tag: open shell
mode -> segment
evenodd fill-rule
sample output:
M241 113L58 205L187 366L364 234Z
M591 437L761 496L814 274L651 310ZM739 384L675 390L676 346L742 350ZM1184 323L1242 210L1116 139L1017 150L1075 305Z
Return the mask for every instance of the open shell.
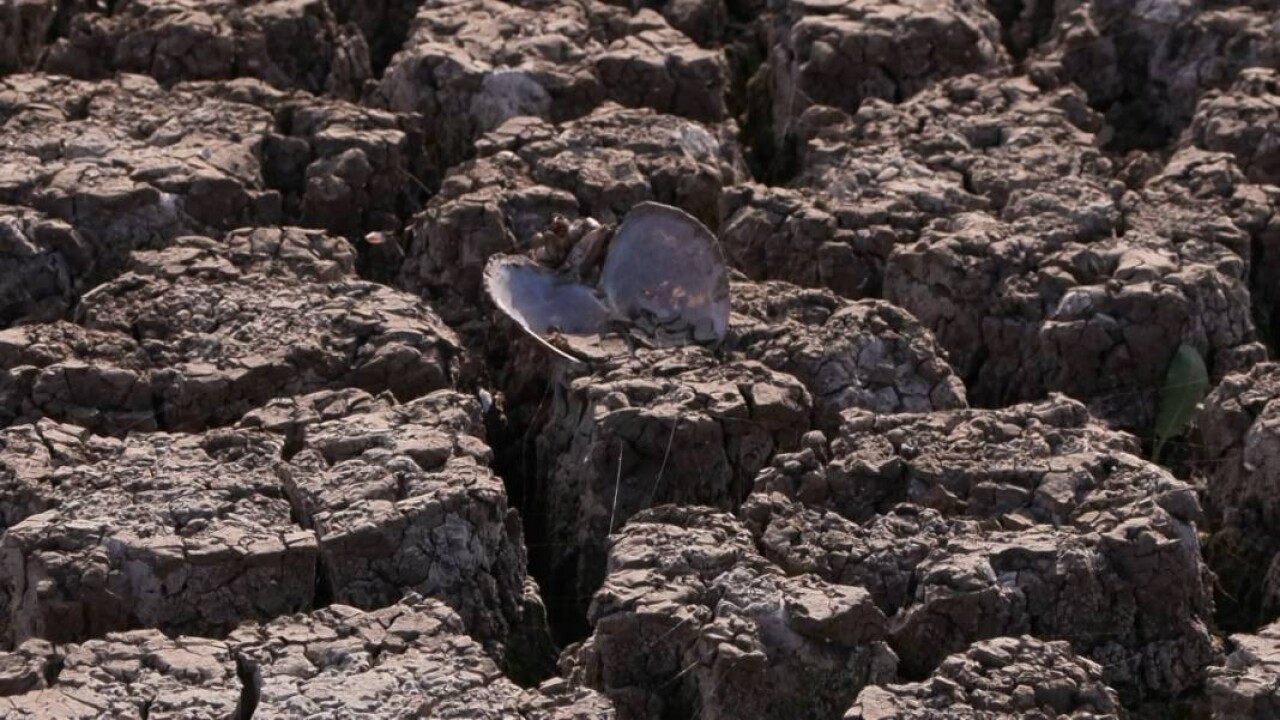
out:
M589 338L588 345L618 322L629 324L659 345L721 341L727 332L729 313L729 286L726 262L714 235L694 217L674 207L648 202L634 206L608 244L598 290L575 280L585 272L580 264L603 249L605 234L596 231L583 238L576 263L557 273L523 256L496 256L490 259L485 270L485 288L499 309L554 352L572 360L579 360L564 349L571 344L557 338Z
M690 333L693 340L703 342L723 340L728 329L729 311L729 283L725 259L715 236L698 220L680 209L646 201L634 207L627 215L611 241L600 280L601 289L616 315L657 328Z
M547 341L552 334L595 336L604 331L609 319L609 311L596 294L594 289L540 266L523 256L496 256L488 262L485 272L485 286L489 295L500 309L514 320L526 331L554 351L570 359L576 359Z

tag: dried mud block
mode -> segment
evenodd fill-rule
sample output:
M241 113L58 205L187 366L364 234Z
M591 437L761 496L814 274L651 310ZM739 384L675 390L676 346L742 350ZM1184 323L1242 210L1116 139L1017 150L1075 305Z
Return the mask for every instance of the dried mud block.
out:
M257 705L254 718L314 718L327 720L366 715L389 718L518 718L522 720L569 720L575 718L614 718L612 706L602 695L555 679L527 691L507 679L479 645L465 636L460 618L443 604L411 594L395 605L366 613L345 605L334 605L310 614L283 617L262 625L246 624L230 635L227 642L256 675Z
M46 322L64 316L89 282L94 269L95 254L91 245L70 225L27 208L0 205L0 329L19 323Z
M1217 575L1220 589L1217 595L1220 622L1230 630L1249 630L1274 619L1280 612L1280 536L1275 529L1280 517L1280 507L1276 503L1276 486L1280 478L1280 368L1274 363L1260 363L1248 371L1227 376L1206 398L1194 422L1193 459L1206 476L1206 496L1212 534L1206 548L1206 558Z
M588 61L589 53L600 48L592 37L587 10L580 5L562 5L542 11L496 0L438 1L421 6L401 50L393 57L375 91L373 100L396 112L420 112L437 131L433 135L433 164L437 177L470 155L475 138L511 117L528 114L561 121L585 113L603 100L603 90Z
M570 219L589 217L605 223L618 223L635 204L651 200L684 209L714 230L717 226L722 191L745 177L742 159L726 126L707 126L682 118L608 104L585 117L556 126L534 118L515 118L485 137L479 147L479 158L452 169L439 191L410 227L406 259L398 284L429 299L447 321L455 325L476 319L488 302L482 287L483 269L490 255L524 250L557 214Z
M743 522L751 532L762 555L789 575L813 574L838 585L864 588L886 615L891 617L913 602L917 581L916 569L936 550L957 533L956 527L963 524L948 519L934 510L907 503L898 504L885 513L860 523L855 523L833 511L793 501L778 493L756 492L744 503L740 513Z
M859 408L879 413L922 412L966 407L964 386L945 360L945 355L928 331L907 313L883 301L847 301L825 291L775 283L734 283L730 289L735 312L730 345L743 355L802 381L814 400L814 428L833 434L839 427L842 410Z
M593 24L601 30L602 51L592 57L591 62L608 99L628 107L642 107L665 113L711 122L725 119L730 72L724 53L719 50L699 47L685 33L669 24L670 14L641 9L633 14L604 4L588 5Z
M1067 642L1044 642L1030 636L1000 638L977 643L965 652L948 657L927 680L917 683L868 687L862 691L851 709L844 716L846 720L958 720L977 716L993 718L1023 718L1027 720L1118 720L1126 716L1115 691L1106 685L1099 665L1074 655Z
M801 118L800 131L803 142L794 186L827 192L843 225L853 228L882 219L875 213L909 213L894 223L922 227L930 219L955 214L953 207L966 198L971 209L985 209L1009 222L1046 214L1056 234L1082 238L1109 236L1118 219L1111 205L1113 162L1097 147L1107 128L1101 115L1090 109L1082 92L1071 87L1045 91L1021 77L995 79L967 75L940 82L902 104L868 101L852 116L818 107ZM1079 198L1084 183L1101 197Z
M1169 362L1181 343L1200 351L1215 378L1264 356L1251 318L1245 261L1222 245L1192 239L1180 242L1135 229L1123 237L1091 242L1056 241L975 212L933 224L915 244L897 247L886 270L886 297L935 331L960 375L966 378L971 400L977 404L998 405L1035 399L1049 392L1063 392L1088 402L1095 413L1123 428L1149 435Z
M1076 652L1102 666L1104 679L1127 699L1173 697L1203 682L1206 667L1218 658L1207 624L1211 609L1207 569L1200 561L1199 548L1180 535L1185 526L1160 517L1131 519L1105 530L1034 528L1028 530L975 533L950 539L945 548L916 567L916 600L892 619L892 644L909 676L918 677L975 640L1009 634L1033 633L1042 639L1070 641Z
M720 239L729 263L755 281L779 280L803 286L826 288L845 298L865 298L881 296L885 262L896 244L916 238L927 216L919 208L926 205L934 213L953 213L984 206L981 200L967 195L953 178L941 178L889 150L875 157L859 157L857 176L870 179L891 174L903 181L903 194L883 184L844 196L841 184L829 185L830 198L819 190L795 189L748 184L733 187L723 195L721 213L724 219Z
M721 238L730 261L754 280L774 279L827 288L850 298L883 297L893 289L886 283L886 266L896 249L911 246L931 224L975 212L1052 242L1088 242L1113 236L1121 221L1119 202L1124 187L1113 180L1114 165L1095 145L1105 125L1078 90L1041 91L1024 78L998 79L966 76L943 81L898 106L878 99L866 102L854 115L816 106L797 121L799 156L788 188L747 185L723 194Z
M655 12L646 9L633 16L628 10L595 3L571 4L510 3L499 0L434 0L421 6L403 49L392 58L371 99L392 111L420 113L434 130L431 137L433 177L438 180L448 168L470 156L476 138L516 116L534 116L560 123L586 114L606 100L707 121L724 120L728 67L721 52L700 48Z
M301 523L317 533L325 589L336 602L373 609L394 603L407 589L442 601L459 614L467 631L519 676L537 676L553 656L536 584L528 576L521 519L508 505L504 484L489 468L492 452L485 442L480 406L473 398L445 390L399 406L344 390L279 401L245 419L244 426L257 426L293 438L297 449L285 471L285 490Z
M671 717L734 718L834 717L845 709L863 686L892 679L897 661L885 643L886 619L863 588L835 586L810 575L786 576L759 555L748 531L731 516L707 508L666 506L639 513L616 535L610 550L608 576L591 604L590 619L595 631L583 644L568 649L561 662L569 677L601 691L613 701L621 718Z
M277 90L256 79L243 79L228 81L183 83L175 89L205 97L256 106L273 113L276 131L263 139L260 154L264 183L283 194L284 216L304 226L322 228L355 240L374 230L395 239L406 220L421 208L425 193L421 179L426 171L425 126L420 117L389 112L330 98ZM362 253L385 253L399 249L396 241L377 247L362 247Z
M112 634L77 645L53 645L41 640L30 640L11 653L0 653L0 714L7 718L48 718L58 720L89 720L102 717L121 718L143 717L172 720L223 720L241 717L248 713L232 650L222 641L192 637L169 638L153 628Z
M15 75L0 79L1 203L29 206L76 228L97 254L97 280L117 274L133 249L161 249L178 236L197 234L216 236L237 228L274 226L284 222L320 228L358 240L373 230L390 235L387 243L364 248L384 267L382 275L393 276L400 263L399 229L421 207L424 130L420 119L362 107L334 99L278 91L258 80L188 83L166 90L145 76L123 75L93 83L46 75Z
M643 4L642 8L649 8L661 14L666 23L687 36L703 47L715 48L738 39L735 33L743 31L743 25L755 20L764 15L766 3L759 0L653 0ZM599 5L612 7L600 7L593 9L596 13L607 18L611 12L616 16L621 15L627 21L636 5L626 0L603 0ZM644 17L645 22L653 22Z
M1272 623L1251 634L1232 635L1230 641L1234 649L1222 666L1211 668L1207 685L1213 720L1226 720L1230 719L1255 720L1276 716L1280 710L1280 627Z
M1128 699L1174 696L1200 682L1217 653L1207 627L1213 607L1209 571L1201 559L1195 527L1202 513L1192 487L1133 455L1136 441L1091 419L1081 404L1057 397L1043 403L998 410L965 410L887 416L849 410L839 437L829 447L817 442L799 453L782 455L757 478L755 491L742 510L768 558L790 573L816 573L827 581L866 587L890 619L891 642L908 677L924 677L947 655L985 638L1030 633L1044 640L1067 640L1081 656L1103 665L1106 682Z
M1185 139L1207 151L1232 153L1247 180L1254 183L1275 183L1280 177L1280 159L1277 155L1280 129L1280 91L1275 70L1267 68L1251 68L1243 70L1229 89L1208 91L1200 100Z
M78 324L29 325L0 332L0 364L6 371L0 391L7 399L7 422L46 416L73 422L110 435L158 429L192 431L229 423L275 397L335 387L354 387L407 400L453 384L459 372L461 350L452 332L416 297L353 277L354 253L346 240L292 227L234 231L221 242L199 237L180 238L167 250L135 253L130 272L85 294L77 311Z
M16 644L34 636L56 642L78 641L116 631L149 626L170 633L219 634L247 619L267 618L309 607L315 593L316 539L294 522L278 476L281 445L264 436L223 430L202 436L139 433L122 442L96 438L74 428L45 424L36 429L41 437L59 436L43 468L28 458L6 474L5 505L11 497L37 513L14 521L0 539L0 596L5 601L1 625L6 640ZM22 449L6 444L6 457Z
M1004 635L1030 633L1042 639L1070 641L1078 654L1103 666L1106 680L1128 699L1171 697L1203 680L1204 668L1218 658L1206 626L1209 611L1208 576L1195 547L1187 545L1185 525L1164 515L1138 517L1092 530L1080 523L1058 527L1001 517L998 522L979 521L905 503L858 524L821 506L795 503L778 494L756 493L741 511L766 557L790 575L811 573L838 585L865 588L889 619L889 642L900 658L903 676L920 679L933 671L948 653L963 651L972 642Z
M1277 230L1274 218L1278 198L1274 186L1250 184L1241 172L1233 156L1225 152L1212 152L1191 145L1177 149L1165 165L1149 172L1133 191L1122 197L1126 228L1167 238L1177 245L1192 241L1220 246L1237 255L1253 275L1275 264ZM1253 290L1270 299L1276 293L1264 283L1253 280Z
M117 458L121 451L120 440L98 436L83 428L43 419L34 424L20 425L0 430L0 483L5 501L0 508L0 529L7 528L30 516L49 510L58 503L56 489L47 484L46 479L66 467L91 466Z
M529 119L515 119L485 137L479 151L486 156L510 150L528 165L530 177L538 183L571 192L581 205L580 214L604 222L619 222L634 205L647 200L675 206L691 214L714 231L719 225L720 197L724 189L744 179L746 173L731 125L699 122L667 114L606 104L585 117L557 125Z
M838 0L791 0L771 4L774 11L768 33L768 58L750 85L752 90L766 95L768 118L752 118L753 123L770 125L775 143L782 144L793 131L795 122L808 107L821 104L853 113L868 98L900 103L943 78L974 73L1001 73L1008 70L1009 59L1000 41L1000 25L981 2L970 0Z
M1280 177L1280 157L1277 153L1277 134L1280 130L1280 87L1274 70L1259 68L1243 70L1230 89L1209 91L1202 99L1177 152L1163 172L1148 184L1149 205L1139 208L1144 220L1169 226L1169 233L1200 237L1227 245L1250 262L1252 300L1260 329L1272 344L1280 334L1279 291L1270 279L1280 270L1280 216L1276 212L1280 194L1274 185Z
M583 610L604 576L607 538L638 511L665 503L708 505L729 511L747 495L753 476L778 452L796 448L811 421L811 396L797 380L754 361L719 362L705 349L691 347L645 352L604 363L593 372L556 379L548 419L536 436L538 507L525 515L544 524L539 530L546 543L553 594L567 606Z
M756 490L779 493L834 510L856 522L888 509L898 502L911 501L952 514L1034 524L1120 523L1134 515L1164 512L1189 523L1197 520L1201 510L1192 488L1165 470L1138 457L1137 440L1091 417L1081 403L1059 395L1042 402L995 410L962 410L884 415L855 410L847 411L840 433L831 444L829 461L822 457L822 448L790 456L757 478ZM821 467L816 476L809 474L812 467Z
M1178 4L1121 3L1089 0L1080 3L1039 5L1043 26L1026 61L1028 75L1043 86L1077 85L1087 92L1092 106L1106 109L1108 120L1115 126L1120 148L1155 147L1174 139L1190 120L1198 98L1207 90L1228 87L1245 67L1276 66L1277 48L1273 28L1278 16L1274 4L1243 2L1182 3Z
M364 714L388 718L518 718L522 720L562 720L615 717L610 702L600 694L558 679L527 690L507 679L479 645L465 636L458 616L441 603L410 594L397 604L370 613L338 604L304 615L287 615L263 624L245 623L223 640L186 637L168 638L153 629L111 634L100 640L57 646L33 639L11 653L0 653L0 711L8 718L57 718L61 720L90 720L106 716L212 720L244 717L342 719Z
M94 83L40 75L15 75L0 79L0 120L4 125L0 155L0 202L29 206L74 226L94 248L102 273L118 270L133 249L157 246L179 235L251 225L275 224L281 220L280 196L261 182L258 149L262 136L273 131L273 117L259 108L166 92L149 78L131 75Z
M166 86L181 81L255 77L279 87L354 98L360 95L364 81L371 77L369 51L364 37L355 28L339 24L326 0L252 0L245 2L174 0L126 0L101 8L82 8L70 16L67 33L51 42L39 65L41 70L86 79L102 79L118 73L148 74Z

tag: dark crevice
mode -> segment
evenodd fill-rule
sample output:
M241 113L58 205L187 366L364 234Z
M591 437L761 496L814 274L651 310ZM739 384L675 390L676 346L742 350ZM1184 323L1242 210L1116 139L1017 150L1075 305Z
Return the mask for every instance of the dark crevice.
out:
M724 48L730 71L730 79L726 102L730 115L737 120L740 128L739 139L749 171L757 181L770 185L782 185L790 181L797 172L797 141L793 133L786 131L781 140L777 139L774 117L772 76L768 64L769 51L766 28L763 19L744 26L739 36Z
M982 370L989 358L989 349L985 344L975 350L972 361L968 368L956 367L957 374L960 374L966 388L970 405L975 408L999 408L1004 404L977 392Z
M1131 703L1126 706L1131 720L1203 720L1212 716L1208 698L1201 687L1195 687L1174 698L1146 700Z
M539 487L536 445L537 436L547 423L553 403L552 380L542 388L541 401L531 398L516 399L515 406L504 413L496 406L485 416L487 441L494 452L493 470L503 481L511 507L517 508L522 522L528 561L528 573L537 582L546 611L552 642L557 649L587 637L590 628L579 608L583 606L581 599L562 590L576 587L576 577L569 562L567 573L563 558L554 552L546 521L547 511L544 495ZM557 570L557 559L562 563Z
M554 564L547 558L546 567L534 575L543 589L543 598L548 611L548 621L551 628L553 640L560 648L584 640L591 634L591 626L587 619L586 610L596 589L604 584L604 569L607 559L607 545L602 541L587 541L576 552L559 554ZM583 593L583 587L591 589ZM547 552L543 555L548 556L553 553Z
M1174 127L1167 123L1159 110L1168 104L1152 94L1137 95L1126 93L1112 103L1091 103L1094 109L1104 114L1114 133L1109 143L1103 148L1106 152L1119 155L1134 151L1159 151L1167 148L1177 139L1182 127Z
M559 648L555 646L549 633L545 609L537 602L523 602L522 624L512 628L506 639L505 652L501 662L501 669L508 679L525 688L535 688L542 682L556 675L556 660L559 654Z
M1266 347L1269 357L1275 358L1280 347L1280 313L1276 313L1275 302L1276 292L1270 288L1276 282L1265 269L1267 265L1266 241L1256 236L1251 238L1250 247L1249 284L1252 316L1260 339Z
M261 698L262 682L261 671L257 664L243 655L237 654L235 658L237 676L241 684L241 693L236 711L235 720L251 720L256 711Z
M309 608L298 608L298 610L318 610L332 605L335 601L335 591L325 559L321 556L316 559L314 571L314 586ZM302 507L306 500L298 497L286 488L280 493L289 504L290 522L298 527L310 531L315 537L318 545L322 539ZM303 447L305 430L291 429L288 434L285 453L290 444L296 442L298 448Z
M290 462L305 446L306 432L306 424L296 424L288 427L285 432L284 437L284 442L281 451L281 459L286 463ZM295 510L291 505L291 513Z
M393 57L403 46L409 37L420 0L385 0L385 14L379 19L375 27L362 26L359 20L363 12L377 12L377 3L369 0L334 0L332 6L336 17L340 23L353 25L361 29L369 49L372 77L381 78Z
M1104 150L1118 155L1135 150L1150 151L1166 149L1174 142L1190 119L1190 113L1195 105L1195 98L1177 98L1162 78L1152 76L1151 63L1157 54L1176 57L1180 33L1172 32L1171 47L1162 47L1136 29L1114 31L1108 42L1115 48L1115 71L1118 76L1118 88L1094 87L1086 76L1079 81L1088 96L1090 106L1105 116L1114 133ZM1069 69L1077 74L1087 74L1086 68L1071 68L1072 62L1068 58Z
M1236 509L1236 520L1230 525L1223 525L1219 518L1210 523L1210 538L1204 548L1205 561L1214 574L1214 619L1217 629L1227 634L1256 631L1275 617L1277 608L1268 606L1265 579L1268 569L1280 546L1263 520L1264 515L1255 499Z
M49 35L50 44L58 39L69 36L73 16L86 13L98 13L109 17L115 14L115 6L118 0L59 0Z
M1001 25L1001 41L1019 69L1033 49L1039 45L1051 32L1055 9L1053 0L1029 0L1030 8L1027 0L987 0L988 8Z
M356 273L362 279L394 287L405 258L405 250L404 245L396 233L386 232L376 232L371 236L358 236L350 239L356 252Z
M312 608L316 610L331 606L334 602L334 589L326 563L322 560L318 560L315 569L315 588L312 600Z
M740 118L747 109L750 99L748 84L763 64L767 56L767 45L763 30L753 21L742 22L733 40L725 45L723 49L730 73L728 90L726 94L726 105L730 115Z
M43 670L43 678L47 686L52 687L57 684L65 664L65 660L63 656L59 655L54 655L47 662Z

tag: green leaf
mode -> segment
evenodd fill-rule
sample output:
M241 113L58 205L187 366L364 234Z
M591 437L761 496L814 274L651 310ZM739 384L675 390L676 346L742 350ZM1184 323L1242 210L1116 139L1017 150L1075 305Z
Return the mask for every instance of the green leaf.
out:
M1210 387L1207 369L1203 359L1195 348L1185 343L1179 346L1169 366L1159 400L1159 407L1154 429L1153 460L1158 463L1164 444L1169 440L1183 434L1194 415L1198 404L1208 392Z

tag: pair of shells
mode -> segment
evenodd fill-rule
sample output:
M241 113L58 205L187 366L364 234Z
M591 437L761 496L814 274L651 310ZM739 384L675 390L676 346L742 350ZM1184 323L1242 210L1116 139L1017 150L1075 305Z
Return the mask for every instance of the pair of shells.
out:
M729 283L725 260L715 236L695 218L680 209L657 203L639 203L628 213L610 241L597 286L583 284L572 274L543 267L522 256L494 256L485 269L485 289L496 305L526 331L556 353L572 360L580 360L555 341L558 337L596 339L621 326L642 333L656 346L687 342L712 343L723 340L729 324Z

